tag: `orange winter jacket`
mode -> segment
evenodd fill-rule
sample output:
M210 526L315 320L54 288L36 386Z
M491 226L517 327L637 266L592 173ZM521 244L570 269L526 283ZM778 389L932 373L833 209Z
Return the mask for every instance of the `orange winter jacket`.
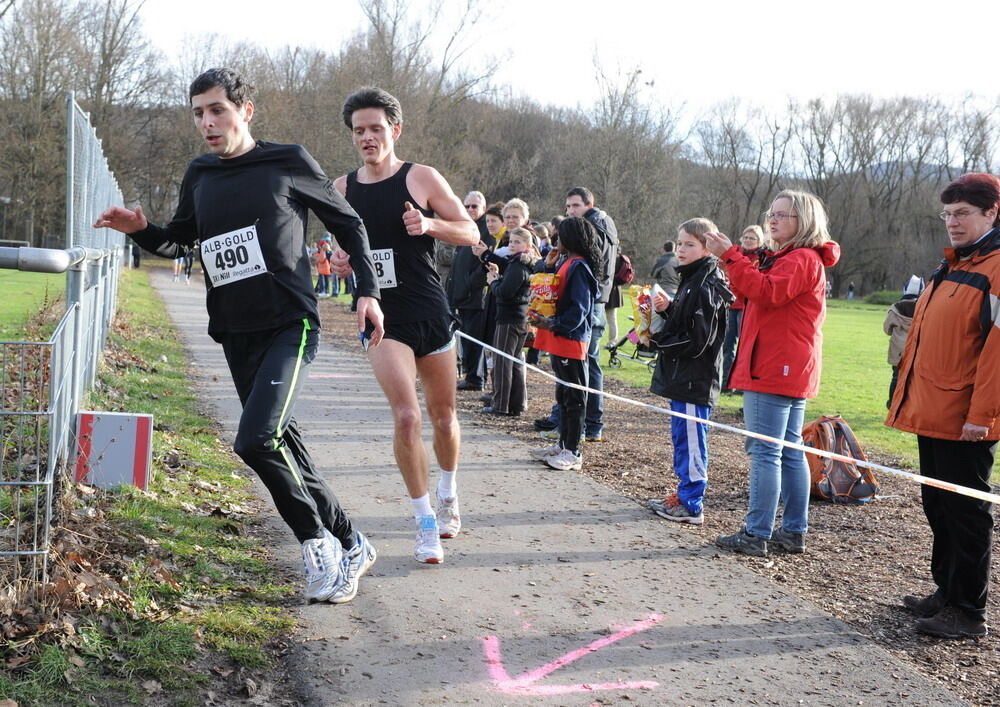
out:
M899 368L899 377L885 425L932 438L959 440L964 423L988 427L987 440L1000 440L1000 228L995 228L971 256L960 259L953 248L944 249L945 258L918 302Z

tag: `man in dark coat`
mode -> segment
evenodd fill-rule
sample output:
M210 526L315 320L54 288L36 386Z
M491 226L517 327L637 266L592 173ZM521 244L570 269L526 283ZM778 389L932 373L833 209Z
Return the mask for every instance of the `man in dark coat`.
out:
M470 246L459 246L455 250L451 266L451 271L446 288L450 309L458 314L460 331L481 341L485 333L486 315L485 306L487 293L486 270ZM463 338L461 342L462 367L466 376L456 384L459 390L482 390L484 382L479 372L482 350L480 345ZM485 215L486 203L484 195L478 191L472 191L464 199L465 208L478 227L481 242L492 248L496 241L487 232Z

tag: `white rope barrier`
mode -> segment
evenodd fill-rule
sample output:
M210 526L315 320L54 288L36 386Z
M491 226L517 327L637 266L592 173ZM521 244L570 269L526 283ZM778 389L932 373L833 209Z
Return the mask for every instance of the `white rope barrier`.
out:
M1000 495L928 477L864 460L855 459L851 457L764 435L710 420L689 415L603 391L599 391L577 384L561 381L554 375L505 352L499 350L460 331L455 331L457 335L480 345L485 349L502 356L559 384L593 394L597 394L625 404L680 418L705 424L724 431L768 442L793 449L897 476L919 484L923 484L992 503L1000 503Z

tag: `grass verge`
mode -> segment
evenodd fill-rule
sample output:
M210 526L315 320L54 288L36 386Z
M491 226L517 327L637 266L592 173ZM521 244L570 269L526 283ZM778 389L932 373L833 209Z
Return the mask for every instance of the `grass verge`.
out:
M287 604L299 587L278 580L262 543L249 534L258 502L241 465L219 438L216 423L199 413L184 351L161 303L141 270L123 274L118 315L102 370L100 384L86 406L95 409L154 414L154 482L145 492L130 487L106 492L78 485L65 492L59 526L53 534L53 556L45 606L13 614L2 627L8 639L0 649L0 697L24 704L90 704L97 697L106 703L141 703L151 700L172 704L205 704L207 689L240 691L247 671L268 668L276 642L294 625Z
M54 303L64 299L66 276L40 273L34 273L0 269L0 292L4 293L0 301L0 340L20 341L25 340L25 326L38 315L40 310L44 310Z
M855 301L828 300L828 312L824 327L823 368L819 396L808 402L806 412L807 421L825 414L840 414L847 420L866 449L883 452L899 458L905 467L916 466L916 437L884 426L887 392L892 370L886 360L888 340L881 329L886 307ZM644 363L623 359L623 368L616 370L605 367L605 374L637 387L648 388L651 374ZM741 397L722 395L717 410L736 412L743 406ZM633 326L628 317L631 308L623 307L618 310L619 335L623 336ZM632 349L630 344L621 350L630 353Z

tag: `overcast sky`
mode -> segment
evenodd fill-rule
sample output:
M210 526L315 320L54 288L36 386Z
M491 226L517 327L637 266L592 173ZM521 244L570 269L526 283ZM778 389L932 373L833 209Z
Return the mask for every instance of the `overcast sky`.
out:
M597 95L591 80L594 54L608 71L640 67L656 98L668 104L683 101L695 112L734 95L774 107L783 105L787 96L807 98L845 92L867 92L882 96L901 94L953 98L972 91L993 98L999 91L995 35L1000 22L1000 2L975 0L952 7L891 0L860 0L779 2L772 0L659 1L569 0L490 0L487 19L476 24L474 62L491 55L503 61L495 83L548 104L590 105ZM346 38L366 25L356 0L213 0L148 0L141 12L146 32L168 57L177 56L185 42L205 31L274 47L292 45L337 50ZM454 20L462 0L444 0L453 11L442 16L442 26ZM411 0L415 16L427 10L428 2Z

